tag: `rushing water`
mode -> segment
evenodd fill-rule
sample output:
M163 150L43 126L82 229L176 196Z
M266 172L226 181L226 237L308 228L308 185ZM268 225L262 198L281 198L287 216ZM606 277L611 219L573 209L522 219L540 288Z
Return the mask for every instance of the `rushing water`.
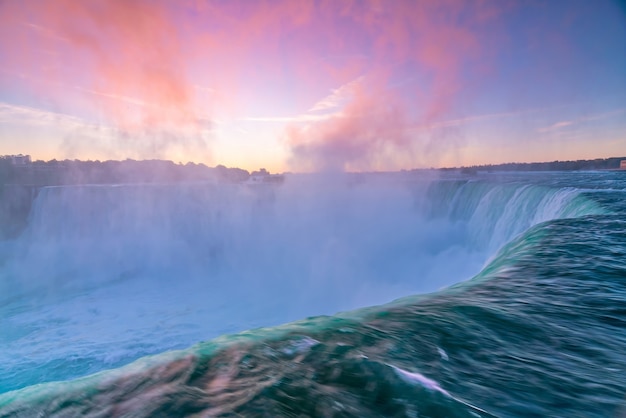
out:
M626 172L499 174L435 178L427 174L291 176L281 185L172 184L51 187L39 191L25 229L17 238L0 243L0 394L0 416L22 415L93 416L249 415L402 416L619 416L626 413ZM329 315L283 325L277 325L315 315ZM227 335L258 327L275 327ZM121 367L141 357L164 352Z

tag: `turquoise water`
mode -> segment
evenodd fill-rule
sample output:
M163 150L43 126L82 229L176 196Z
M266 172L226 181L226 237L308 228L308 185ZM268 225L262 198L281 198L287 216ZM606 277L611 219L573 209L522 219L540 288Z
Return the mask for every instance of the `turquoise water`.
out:
M249 189L194 185L187 189L165 185L147 191L145 186L46 190L38 196L28 227L17 240L4 243L0 389L0 416L170 416L200 414L211 416L552 416L609 417L626 415L626 172L620 172L500 174L432 178L423 175L349 176L337 180L298 178L276 188ZM152 244L140 247L148 235ZM279 325L313 315L325 315ZM115 201L115 216L108 216Z

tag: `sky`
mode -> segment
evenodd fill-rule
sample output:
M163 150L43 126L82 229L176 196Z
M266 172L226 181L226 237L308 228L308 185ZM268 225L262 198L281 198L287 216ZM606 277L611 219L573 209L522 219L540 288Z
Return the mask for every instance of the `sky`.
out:
M223 0L0 0L0 154L29 154L35 159L162 159L273 171L375 171L498 163L587 159L626 156L626 6L622 0L491 1L487 0Z

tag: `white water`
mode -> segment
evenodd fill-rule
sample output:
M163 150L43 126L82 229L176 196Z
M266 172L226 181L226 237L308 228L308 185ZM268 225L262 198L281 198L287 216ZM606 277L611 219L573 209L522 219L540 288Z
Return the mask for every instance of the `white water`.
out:
M44 381L66 379L125 364L141 356L186 346L227 333L381 303L410 294L434 291L474 275L498 247L534 223L560 216L576 194L570 190L547 190L532 186L458 184L443 189L442 184L399 176L292 176L283 185L211 185L207 184L90 186L43 188L35 202L28 228L17 241L3 243L0 277L0 365L0 392Z

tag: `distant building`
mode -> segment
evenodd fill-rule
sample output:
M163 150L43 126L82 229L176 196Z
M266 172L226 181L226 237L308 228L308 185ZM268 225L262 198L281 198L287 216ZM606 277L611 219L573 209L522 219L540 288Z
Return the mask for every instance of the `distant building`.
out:
M626 160L621 160L620 165L620 169L626 170Z
M262 168L258 171L252 172L246 183L249 184L277 183L283 182L284 178L282 175L276 174L270 174L266 169Z
M23 166L28 165L31 163L31 159L30 155L25 155L20 154L16 155L13 155L7 156L11 161L11 163L15 166Z

